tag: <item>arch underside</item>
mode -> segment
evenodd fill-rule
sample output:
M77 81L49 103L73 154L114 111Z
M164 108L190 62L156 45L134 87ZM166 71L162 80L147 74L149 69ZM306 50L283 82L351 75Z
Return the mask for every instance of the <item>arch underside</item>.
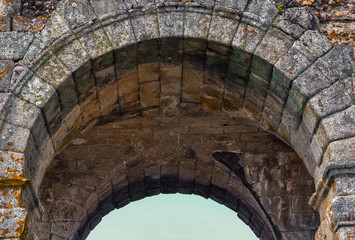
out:
M173 118L164 118L160 116L138 117L131 119L120 120L93 127L79 134L66 149L57 155L47 170L39 191L39 198L43 208L43 214L41 220L32 224L33 233L38 234L40 239L54 239L59 236L65 239L84 239L106 214L131 202L162 193L196 194L213 200L230 208L262 239L312 239L319 223L319 215L306 204L314 190L314 181L295 152L271 134L220 113L188 112L182 110L182 115L178 114Z
M113 1L93 1L89 3L61 1L43 31L34 39L11 82L9 93L2 94L0 99L4 104L2 130L7 148L25 156L24 167L18 171L33 182L33 195L38 194L39 204L23 199L23 205L32 210L34 205L44 205L42 210L30 212L29 229L37 234L43 229L51 229L53 237L69 238L75 234L83 235L107 212L100 202L111 201L107 210L121 205L115 198L121 190L126 193L126 202L162 192L182 192L199 194L223 203L244 217L243 208L251 207L253 211L247 211L248 217L260 219L261 225L247 220L254 232L262 235L264 227L278 236L291 239L311 239L318 224L318 215L306 206L314 185L312 178L319 180L327 163L332 161L329 154L324 154L329 144L354 135L352 124L355 120L351 80L353 55L346 47L332 46L326 38L317 31L307 30L300 25L298 35L292 31L291 23L282 17L271 1L234 1L230 3L218 1L149 4ZM76 191L78 186L85 195L98 201L87 206L74 204L72 218L55 213L63 206L77 200L69 191ZM222 164L211 156L222 150L240 157L240 168L245 174L245 179L233 171L234 165ZM197 165L201 161L209 166L209 182L199 182ZM169 134L183 143L172 144L165 157L162 139L169 140ZM235 188L230 186L234 180L242 182L243 188L251 193L247 197L235 192ZM97 153L104 157L107 152L113 153L107 163L113 164L113 173L105 169ZM184 164L192 165L188 186L184 186L185 176L179 176ZM153 192L149 192L150 177L146 175L150 168L158 182ZM126 187L114 189L114 184L120 184L113 177L126 179ZM298 177L308 186L305 193L295 181ZM81 160L90 166L88 162L93 161L93 170L79 165ZM82 153L72 158L69 152L76 148ZM330 130L335 120L341 129L336 132ZM262 176L255 183L252 176L254 170ZM268 198L274 189L279 189L278 197ZM235 204L230 205L227 200L232 194ZM279 207L281 211L268 209L267 205ZM90 187L91 181L97 181L103 184ZM130 174L140 178L130 183ZM96 143L86 142L85 133ZM118 152L120 145L126 146L126 151ZM140 192L138 197L134 197L136 185ZM54 229L67 228L63 234ZM147 140L140 143L135 135ZM57 188L66 194L58 196ZM222 173L213 173L219 168L223 169ZM162 148L157 152L155 142ZM255 159L262 162L253 166ZM122 144L125 135L129 140ZM55 217L64 217L56 222ZM248 156L254 160L247 161Z

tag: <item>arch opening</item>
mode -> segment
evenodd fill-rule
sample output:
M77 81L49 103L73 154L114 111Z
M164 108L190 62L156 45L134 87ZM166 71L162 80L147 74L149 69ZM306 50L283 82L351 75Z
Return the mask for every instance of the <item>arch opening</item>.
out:
M236 235L240 239L247 239L254 240L258 239L245 223L240 220L234 212L211 200L205 199L195 195L171 194L162 194L157 196L146 198L143 200L132 203L118 210L114 210L104 217L100 223L92 230L88 236L88 240L93 240L101 238L108 239L114 239L118 238L123 240L127 239L134 240L166 239L207 240L213 240L233 239Z

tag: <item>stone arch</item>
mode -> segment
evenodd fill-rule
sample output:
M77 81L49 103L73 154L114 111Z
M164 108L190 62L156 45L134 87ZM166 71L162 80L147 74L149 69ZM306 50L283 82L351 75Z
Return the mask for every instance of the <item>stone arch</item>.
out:
M146 3L126 1L75 2L61 1L44 29L33 41L24 57L15 68L7 93L1 93L2 121L2 144L4 163L2 176L9 179L8 186L27 185L26 175L33 182L26 194L36 195L46 168L57 153L61 151L84 126L97 123L95 117L108 116L100 121L110 121L110 111L120 110L120 114L133 111L122 108L128 100L127 108L132 108L140 114L154 115L157 106L163 106L161 98L167 90L169 108L184 100L189 109L196 102L206 112L223 111L233 117L250 119L254 124L274 133L292 147L299 155L316 182L321 181L312 202L316 209L320 206L329 183L324 181L334 175L328 173L340 167L326 164L335 160L334 149L344 149L344 158L351 156L353 136L354 108L353 90L349 88L349 78L353 70L353 57L350 48L331 45L324 36L313 30L306 30L297 25L299 31L294 31L294 25L279 15L279 11L271 1L211 1L177 2L163 1ZM116 99L106 98L112 89L112 74L127 83L118 88ZM175 88L163 88L163 81L174 79L178 82L180 77L180 94L174 93ZM24 204L30 209L37 204L24 200ZM195 99L193 95L202 89L202 94ZM340 220L334 231L346 221ZM22 210L16 200L10 200L16 205ZM152 97L147 95L152 92L157 93ZM322 176L324 169L328 169L326 174ZM195 78L188 81L189 75Z

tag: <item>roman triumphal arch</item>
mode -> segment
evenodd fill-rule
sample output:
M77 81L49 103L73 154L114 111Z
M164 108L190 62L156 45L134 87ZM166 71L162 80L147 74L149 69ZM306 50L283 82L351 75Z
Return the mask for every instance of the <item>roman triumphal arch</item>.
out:
M316 18L304 8L283 9L270 0L145 0L62 0L39 31L2 33L0 45L0 64L3 70L0 74L0 172L1 178L0 239L84 239L106 214L133 201L162 193L197 194L214 200L233 210L262 239L353 239L355 232L355 151L354 56L351 47L332 45L327 38L316 29Z

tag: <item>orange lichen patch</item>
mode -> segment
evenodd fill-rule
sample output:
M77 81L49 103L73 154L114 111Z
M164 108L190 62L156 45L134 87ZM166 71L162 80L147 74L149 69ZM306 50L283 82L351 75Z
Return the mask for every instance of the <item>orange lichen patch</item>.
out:
M2 230L2 232L0 234L0 236L4 237L11 232L7 229L6 229Z
M8 29L9 25L9 21L10 21L9 17L0 17L0 32L4 32L10 30Z
M21 221L23 220L19 220L16 222L18 225L18 226L15 230L15 232L19 234L19 235L23 235L22 234L24 230L26 221L27 221L27 215L25 219L26 220Z
M8 146L12 146L14 144L12 142L8 142Z
M308 6L313 4L315 1L315 0L306 1L300 0L296 0L297 2L303 4L304 5L308 5Z
M8 70L10 66L6 66L4 70L0 71L0 81L4 78L6 78L4 77L8 74L7 70Z
M3 195L3 197L7 196L8 192L6 189L3 189L2 197Z
M4 188L8 186L22 186L30 183L30 180L26 178L22 177L13 177L11 178L5 178L0 180L0 189Z
M257 33L254 29L250 30L248 30L248 25L245 25L244 29L243 30L244 36L246 37L250 34L257 34Z
M36 32L40 31L45 27L46 23L50 17L50 15L42 15L32 19L22 16L14 16L13 20L14 22L13 30L18 31L27 31Z

